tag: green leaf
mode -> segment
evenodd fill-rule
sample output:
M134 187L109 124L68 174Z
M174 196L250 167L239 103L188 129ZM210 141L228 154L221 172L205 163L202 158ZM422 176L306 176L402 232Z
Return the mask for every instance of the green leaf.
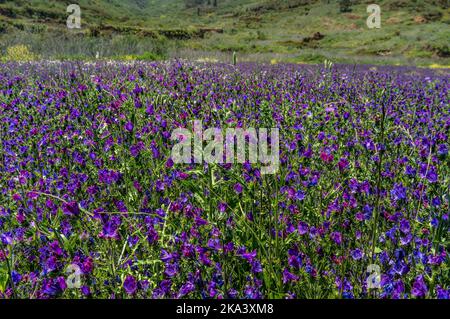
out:
M6 264L6 262L5 262L0 265L0 292L4 293L6 289L9 278L8 268Z

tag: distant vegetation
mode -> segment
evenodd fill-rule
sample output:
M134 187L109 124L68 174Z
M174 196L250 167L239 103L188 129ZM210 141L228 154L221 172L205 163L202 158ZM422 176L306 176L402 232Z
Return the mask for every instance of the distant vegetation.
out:
M159 59L176 56L185 57L225 58L230 61L232 52L238 52L241 60L301 62L309 63L322 62L324 58L337 62L354 63L376 63L428 65L433 64L450 65L450 53L448 44L450 19L449 0L378 0L382 13L382 28L378 30L366 28L367 5L375 1L359 0L124 0L78 0L82 13L82 29L69 31L66 27L66 2L52 0L0 0L0 48L4 59L9 47L24 45L36 56L54 59L93 58L98 55L104 58L119 58L123 56L146 56Z
M210 6L217 7L218 3L218 0L184 0L186 8L199 7Z

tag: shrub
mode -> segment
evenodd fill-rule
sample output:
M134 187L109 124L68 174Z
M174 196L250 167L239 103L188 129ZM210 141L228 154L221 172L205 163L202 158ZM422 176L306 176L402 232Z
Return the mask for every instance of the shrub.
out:
M4 23L0 23L0 34L2 33L6 33L7 31L7 25Z
M136 60L145 61L151 61L164 60L164 56L156 53L150 52L146 52L136 57Z
M351 6L352 4L350 0L340 0L339 3L339 8L341 13L351 12L352 11Z
M424 18L428 21L438 21L442 18L443 14L439 10L433 9L431 9L429 10L423 14Z
M7 48L6 56L2 60L9 61L22 61L20 62L31 61L35 60L38 58L35 54L31 52L27 46L23 45L16 45Z

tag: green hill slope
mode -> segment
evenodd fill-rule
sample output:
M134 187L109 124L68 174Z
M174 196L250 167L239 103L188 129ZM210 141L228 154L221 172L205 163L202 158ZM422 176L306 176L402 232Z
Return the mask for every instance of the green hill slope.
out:
M43 45L47 40L76 38L83 45L78 51L70 48L76 44L61 45L60 51L68 55L72 51L81 56L85 52L102 51L104 56L139 54L156 50L158 54L185 54L197 57L200 51L205 56L214 51L217 59L235 50L246 59L278 60L293 62L320 62L326 58L339 62L422 64L436 63L449 65L450 12L448 0L382 0L376 1L352 0L348 12L343 11L339 0L124 0L78 0L82 13L82 29L78 31L67 30L65 24L68 16L66 9L68 1L22 0L6 1L0 0L0 45L3 50L12 45L20 43L27 44L44 56L54 56L57 49L50 50L51 44ZM374 2L381 6L382 29L369 29L366 24L367 15L367 5ZM120 42L127 46L120 48Z

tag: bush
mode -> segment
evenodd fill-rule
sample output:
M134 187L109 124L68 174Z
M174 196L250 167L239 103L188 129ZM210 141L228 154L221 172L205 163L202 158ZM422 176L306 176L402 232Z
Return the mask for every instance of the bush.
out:
M323 63L324 60L327 60L327 57L323 55L314 53L303 53L296 58L297 62L307 63L314 64L319 64Z
M128 61L155 61L164 60L166 57L153 52L146 52L140 55L134 55L130 54L126 55L121 55L113 57L113 60Z
M340 0L339 3L339 8L341 13L351 12L352 11L351 6L352 4L350 0Z
M0 23L0 34L2 33L6 33L8 28L6 24L4 23Z
M27 32L28 31L35 34L41 34L47 32L48 29L47 25L43 24L33 24L27 28Z
M145 53L136 57L136 60L145 61L151 61L164 60L165 58L164 56L156 53L150 52L145 52Z
M27 46L23 45L14 45L16 46L8 47L7 49L6 56L2 59L5 61L18 61L23 62L36 60L38 58L35 54L31 52Z
M438 10L434 9L431 9L423 14L424 18L429 21L438 21L442 18L443 14Z

